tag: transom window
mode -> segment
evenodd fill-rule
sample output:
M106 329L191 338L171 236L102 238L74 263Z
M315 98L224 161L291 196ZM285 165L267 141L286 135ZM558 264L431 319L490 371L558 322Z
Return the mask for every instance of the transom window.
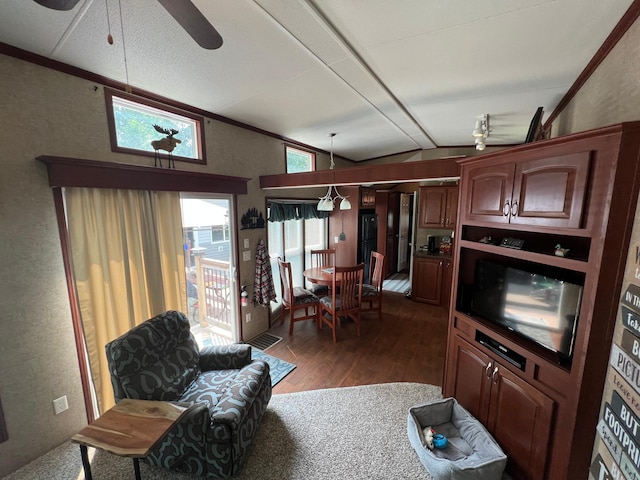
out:
M204 150L203 118L145 99L121 92L105 88L105 94L110 132L112 151L131 153L153 156L155 151L152 142L168 137L181 141L175 143L172 153L173 159L198 163L205 163ZM165 150L159 150L160 155L165 156L169 153ZM162 131L158 131L155 126L159 127Z
M286 173L310 172L315 170L315 153L286 145L285 147L286 159Z

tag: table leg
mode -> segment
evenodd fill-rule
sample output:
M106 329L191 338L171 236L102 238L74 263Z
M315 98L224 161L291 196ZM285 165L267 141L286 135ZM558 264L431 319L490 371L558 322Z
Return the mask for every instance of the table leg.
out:
M135 479L137 480L141 480L140 467L138 458L133 458L134 467L135 475Z
M87 446L85 445L80 444L80 448L82 460L85 476L85 480L92 480L92 477L90 465L88 457L88 453Z

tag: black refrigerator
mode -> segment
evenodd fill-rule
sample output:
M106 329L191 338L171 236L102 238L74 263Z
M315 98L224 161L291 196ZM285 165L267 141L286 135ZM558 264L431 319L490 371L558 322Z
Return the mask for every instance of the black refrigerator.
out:
M364 275L366 283L369 283L369 273L371 252L377 250L377 214L373 213L359 214L358 255L358 263L365 263L365 268Z

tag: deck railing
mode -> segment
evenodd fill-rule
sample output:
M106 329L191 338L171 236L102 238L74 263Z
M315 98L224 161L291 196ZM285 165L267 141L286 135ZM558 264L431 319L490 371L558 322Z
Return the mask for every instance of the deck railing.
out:
M198 295L198 319L201 325L211 325L231 331L231 292L230 267L228 262L204 258L196 256L196 268Z

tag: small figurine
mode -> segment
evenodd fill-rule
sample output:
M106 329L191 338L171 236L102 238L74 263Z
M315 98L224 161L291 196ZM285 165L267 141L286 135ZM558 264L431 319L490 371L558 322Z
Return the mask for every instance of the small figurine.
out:
M570 249L566 248L562 248L560 244L557 244L555 247L555 255L561 257L566 257Z

